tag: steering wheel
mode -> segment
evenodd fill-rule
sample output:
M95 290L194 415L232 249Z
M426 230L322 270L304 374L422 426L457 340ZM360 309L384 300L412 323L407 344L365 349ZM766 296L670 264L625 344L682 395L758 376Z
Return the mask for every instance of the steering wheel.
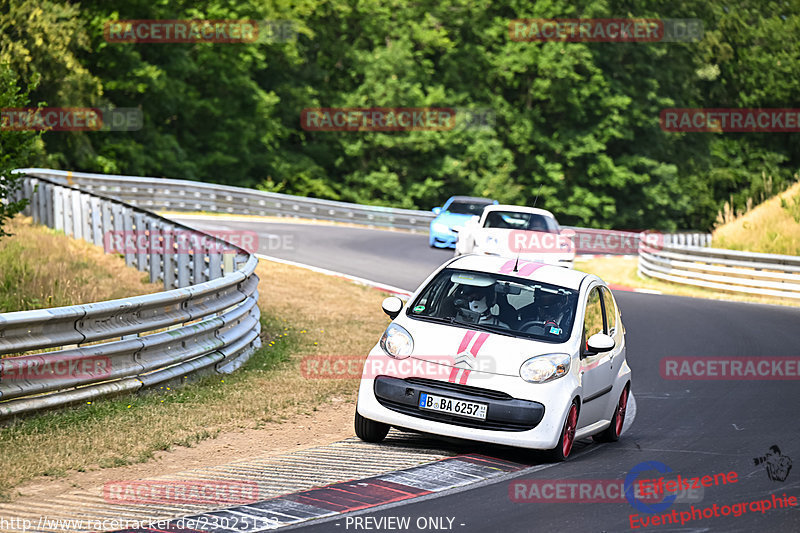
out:
M523 331L527 332L528 329L534 326L541 327L543 330L545 326L545 322L540 320L529 320L518 327L519 331Z

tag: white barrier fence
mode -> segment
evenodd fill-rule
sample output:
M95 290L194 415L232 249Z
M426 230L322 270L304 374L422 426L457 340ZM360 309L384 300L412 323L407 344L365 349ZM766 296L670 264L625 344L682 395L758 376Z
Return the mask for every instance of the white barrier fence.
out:
M756 253L692 246L665 245L661 246L652 246L640 242L638 274L675 283L754 295L771 296L796 299L800 298L800 257L783 255Z

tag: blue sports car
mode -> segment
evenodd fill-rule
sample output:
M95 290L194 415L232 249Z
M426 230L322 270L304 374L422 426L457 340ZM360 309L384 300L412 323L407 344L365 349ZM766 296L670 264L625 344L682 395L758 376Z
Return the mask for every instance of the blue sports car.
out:
M457 234L452 228L463 228L464 224L473 216L480 216L487 205L498 204L496 200L475 197L461 196L453 196L445 202L444 207L435 207L432 211L436 216L430 224L430 230L429 243L431 247L446 248L454 248L457 238Z

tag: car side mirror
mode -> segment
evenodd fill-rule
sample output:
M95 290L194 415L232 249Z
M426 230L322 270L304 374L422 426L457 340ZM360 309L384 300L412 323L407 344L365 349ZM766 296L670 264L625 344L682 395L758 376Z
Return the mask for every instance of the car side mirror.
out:
M403 305L403 301L399 298L395 296L391 296L384 299L382 303L382 309L392 320L397 317L402 309Z
M612 350L615 346L615 340L610 336L603 333L596 333L589 338L587 344L589 352L594 353L600 353Z
M442 208L440 207L434 207L432 210L433 214L438 215L442 212Z

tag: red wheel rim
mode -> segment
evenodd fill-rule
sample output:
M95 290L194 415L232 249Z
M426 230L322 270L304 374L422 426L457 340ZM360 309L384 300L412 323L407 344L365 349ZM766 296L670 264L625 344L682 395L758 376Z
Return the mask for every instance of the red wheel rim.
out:
M623 391L620 397L616 415L616 424L615 426L616 434L618 437L621 433L625 417L628 395L628 391L627 386Z
M577 406L573 403L567 417L564 428L562 438L562 453L565 458L570 454L574 439L577 425Z

